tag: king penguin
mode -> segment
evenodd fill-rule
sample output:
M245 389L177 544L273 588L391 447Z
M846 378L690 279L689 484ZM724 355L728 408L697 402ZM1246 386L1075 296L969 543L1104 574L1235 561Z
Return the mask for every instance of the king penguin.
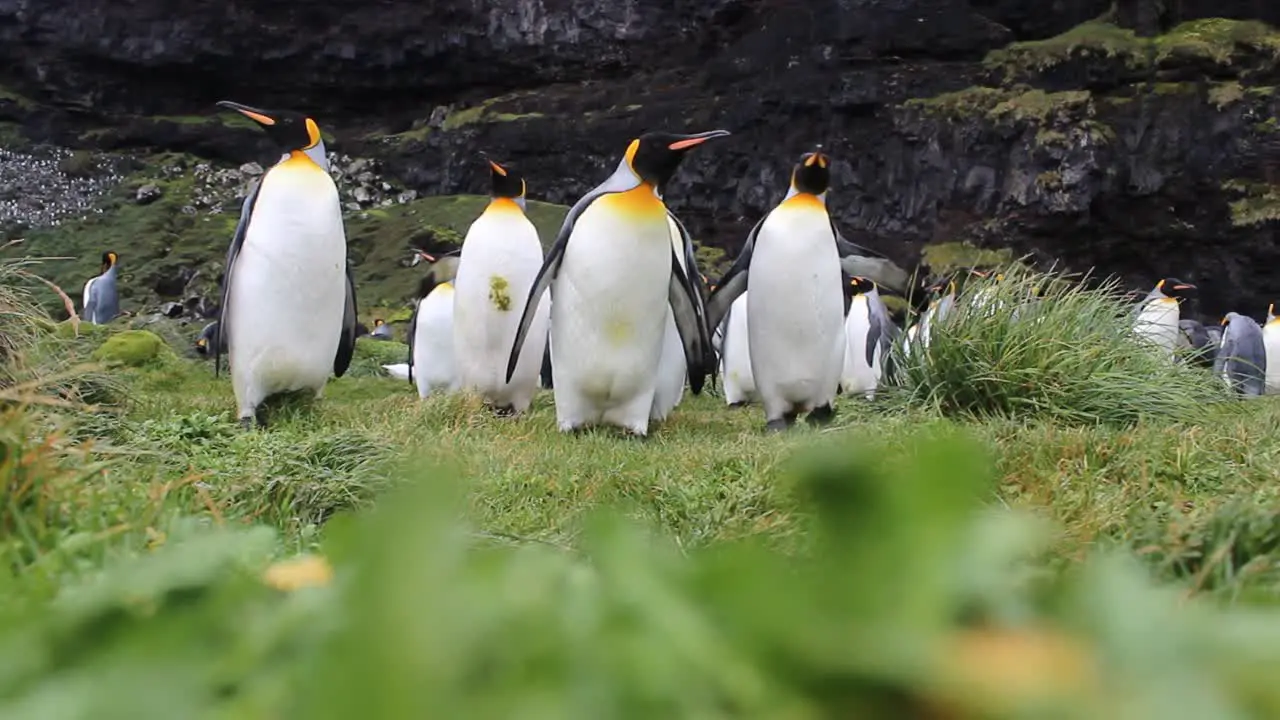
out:
M375 318L374 323L375 327L370 334L371 337L383 340L393 340L394 338L391 328L385 322L382 318Z
M528 408L535 393L546 345L550 308L545 296L528 298L544 257L536 227L525 215L527 183L517 171L486 157L492 198L480 216L470 226L464 238L455 281L453 336L455 359L460 387L476 390L499 416L523 413ZM535 302L529 337L509 381L505 379L507 353L513 342L526 302Z
M195 342L195 348L197 353L207 356L215 352L212 348L216 346L217 352L226 353L226 343L221 338L219 331L219 322L216 320L205 325L201 330Z
M313 119L292 111L266 111L222 100L218 105L238 112L259 124L284 153L279 162L266 171L247 196L226 260L219 331L227 347L239 419L247 427L251 426L263 400L277 393L307 389L321 397L330 373L341 378L350 364L355 345L357 316L356 295L346 255L345 231L337 188L329 173L321 131ZM215 370L221 354L221 347L215 355Z
M671 240L671 221L660 190L674 174L685 153L711 139L729 135L724 130L694 134L646 133L631 142L611 177L581 198L569 211L554 244L543 263L528 297L537 299L550 287L552 305L550 339L554 393L558 428L565 433L597 422L617 426L639 436L647 435L657 385L666 311L669 304L684 350L691 390L700 393L708 370L710 332L697 284L682 269ZM533 321L535 304L526 304L508 362L507 377L512 377ZM693 243L678 220L674 221L689 254Z
M726 403L731 406L740 406L748 404L758 399L751 363L750 345L748 340L749 322L747 303L750 292L745 290L731 305L726 316L719 326L722 330L722 372L724 392Z
M738 296L747 291L748 341L753 378L765 412L766 429L780 432L793 424L799 412L807 412L811 425L831 420L845 354L843 274L837 244L838 236L825 204L830 178L830 159L819 150L804 154L792 172L790 187L784 199L757 223L708 305L708 322L718 323Z
M848 394L855 395L860 394L869 400L873 399L883 374L883 370L896 335L894 325L873 281L862 277L852 277L848 283L851 293L850 305L845 320L846 348L841 381L842 390Z
M1265 385L1267 394L1280 394L1280 318L1274 312L1275 305L1271 303L1268 307L1266 322L1262 330L1265 349L1266 364Z
M454 348L454 312L455 288L452 282L435 282L433 273L426 282L426 293L417 303L410 319L408 333L408 380L416 386L420 398L425 399L434 392L451 392L459 387ZM427 255L419 251L418 256Z
M1224 327L1219 351L1215 361L1214 370L1230 388L1247 397L1264 395L1267 366L1267 355L1262 330L1252 318L1231 311L1221 322Z
M119 314L119 304L117 284L118 264L118 255L112 251L103 252L101 274L89 279L84 285L82 297L82 305L84 320L94 324L107 324Z
M1134 331L1139 337L1160 349L1171 357L1179 339L1180 302L1197 288L1193 285L1174 278L1164 278L1158 282L1141 302L1134 325Z

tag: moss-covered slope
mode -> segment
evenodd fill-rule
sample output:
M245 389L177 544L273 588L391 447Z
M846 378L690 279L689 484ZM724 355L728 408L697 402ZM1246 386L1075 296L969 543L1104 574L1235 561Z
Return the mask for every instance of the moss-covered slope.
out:
M120 255L122 310L136 313L156 307L160 302L204 299L215 303L226 251L238 218L239 202L226 201L221 212L194 211L194 197L201 191L194 175L185 168L195 163L192 158L168 154L151 156L99 204L99 212L83 218L27 232L21 252L46 259L38 271L62 287L78 302L83 283L98 272L102 252L112 249ZM407 203L346 213L345 224L362 313L367 323L375 309L402 305L413 297L423 269L406 267L410 245L438 252L457 247L471 222L481 213L488 199L480 196L422 197ZM552 243L568 208L531 200L528 211L546 247ZM161 196L147 205L136 202L138 188L154 184ZM61 313L61 302L50 292L44 297L50 310Z

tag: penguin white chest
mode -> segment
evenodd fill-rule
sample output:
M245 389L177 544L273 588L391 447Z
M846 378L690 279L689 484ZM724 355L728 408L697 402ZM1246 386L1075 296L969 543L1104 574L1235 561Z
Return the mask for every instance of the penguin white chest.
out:
M558 274L551 286L551 344L557 410L562 426L603 420L638 429L646 423L655 387L665 323L671 272L672 244L665 205L645 186L627 192L608 194L596 199L578 217L565 248ZM643 420L631 418L642 412Z
M446 392L456 388L458 383L456 364L454 336L454 317L456 296L455 287L446 283L437 286L425 297L419 301L416 323L413 329L414 336L412 378L421 398L426 398L433 392Z
M1180 318L1179 305L1175 299L1157 297L1147 302L1143 307L1133 329L1139 336L1172 354L1180 333L1178 324Z
M749 321L747 304L750 291L746 291L732 303L727 320L722 356L722 369L726 403L735 404L752 400L755 395L755 384L752 372L748 336Z
M455 280L452 328L459 383L463 386L474 388L490 401L501 406L513 404L522 411L534 393L545 346L549 305L545 297L541 298L509 387L505 375L508 356L533 283L541 266L543 254L536 229L513 200L498 199L471 225L465 238Z
M249 394L268 393L305 388L321 389L334 367L345 303L345 236L336 186L325 172L306 157L291 158L272 168L264 178L231 277L228 340L233 376L254 389Z
M832 402L842 370L845 346L842 277L834 234L825 208L814 196L798 195L783 202L767 218L758 232L749 269L748 338L754 379L768 418L773 419L785 413L804 411Z
M841 381L844 392L852 394L863 394L872 392L877 388L880 371L879 348L872 348L872 363L867 362L867 345L870 328L870 311L868 297L860 294L853 298L845 324L847 346L844 359Z
M1262 330L1266 361L1265 368L1265 386L1267 394L1280 394L1280 320L1274 320L1266 323Z

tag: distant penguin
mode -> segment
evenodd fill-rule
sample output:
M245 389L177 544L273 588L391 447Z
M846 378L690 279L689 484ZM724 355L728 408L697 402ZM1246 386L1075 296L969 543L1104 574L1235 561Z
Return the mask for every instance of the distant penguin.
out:
M884 374L884 365L887 361L896 335L894 325L873 281L862 277L852 277L848 283L850 290L850 306L845 319L846 348L841 379L841 386L844 393L854 395L862 394L868 400L873 399L878 386Z
M307 389L320 398L330 374L341 377L349 367L355 347L357 316L356 296L349 266L341 206L336 185L330 176L321 131L313 119L292 111L270 112L222 100L218 105L238 112L259 124L284 152L279 162L267 170L247 196L225 263L220 334L225 338L240 422L249 428L263 400L277 393Z
M1194 285L1174 278L1166 278L1159 281L1141 302L1134 325L1134 332L1141 338L1172 356L1179 337L1180 302L1196 289Z
M764 408L767 430L782 431L792 425L801 411L807 413L806 421L812 424L826 423L832 418L845 353L843 273L837 243L838 237L825 203L830 179L830 158L818 150L804 154L792 172L790 186L784 199L753 227L739 255L708 304L709 323L717 324L737 297L748 290L748 341L754 382Z
M1240 394L1249 397L1264 394L1267 365L1267 353L1261 327L1251 318L1231 311L1222 321L1224 328L1220 347L1213 371L1222 378L1226 384Z
M394 364L384 364L381 366L387 373L390 377L400 380L407 380L410 376L408 363L396 363Z
M451 392L459 387L454 350L454 312L455 290L451 283L445 282L437 285L417 303L409 325L408 379L415 384L420 398L426 398L434 392Z
M1265 385L1267 394L1280 394L1280 318L1274 312L1275 305L1271 303L1268 307L1266 322L1262 330L1265 349L1266 365Z
M742 406L758 400L758 396L752 371L750 348L748 338L749 321L747 304L749 291L744 291L731 305L727 315L719 325L722 333L721 370L726 403L731 406Z
M370 335L371 337L382 340L393 340L394 336L391 329L382 318L374 318L374 327Z
M529 406L536 391L548 333L550 306L545 295L530 299L529 294L542 264L543 252L537 230L525 214L526 182L516 170L486 158L491 187L491 201L466 232L454 284L454 350L460 387L474 389L498 415L522 414ZM506 362L527 301L537 304L529 329L530 334L510 380L505 379Z
M916 331L910 339L913 344L917 343L926 350L929 346L934 326L948 316L955 305L957 294L957 283L953 280L943 279L931 285L926 289L935 296L916 324Z
M1208 367L1212 367L1217 348L1212 343L1209 332L1201 322L1191 318L1179 319L1179 336L1176 348L1186 350L1190 361Z
M671 308L682 343L692 392L700 393L708 370L710 332L697 284L683 272L671 242L670 216L660 193L686 152L708 140L729 134L719 130L689 135L649 132L631 142L613 174L572 206L528 296L535 299L551 288L551 343L557 425L564 433L594 423L615 425L640 436L647 435L657 384L667 306ZM532 305L527 305L508 362L507 376L511 377L533 320ZM686 252L692 253L692 241L677 220Z
M83 319L94 324L107 324L119 314L119 303L117 283L118 267L118 257L115 252L109 251L102 254L101 274L89 279L84 285L82 299Z
M226 353L226 344L219 334L219 321L214 321L205 325L200 332L195 342L195 349L197 353L207 356L216 353Z

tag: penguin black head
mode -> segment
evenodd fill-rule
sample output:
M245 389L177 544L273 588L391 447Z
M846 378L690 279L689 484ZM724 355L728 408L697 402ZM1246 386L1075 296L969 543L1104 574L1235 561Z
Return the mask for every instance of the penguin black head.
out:
M102 272L105 273L118 263L118 255L113 251L105 251L102 256Z
M686 152L708 140L731 135L727 130L715 130L694 134L675 134L663 132L653 132L644 134L631 142L625 154L625 161L634 173L642 180L651 184L657 188L662 188L673 176Z
M791 185L796 192L817 195L821 195L828 190L830 182L830 158L818 149L802 156L800 161L793 169Z
M527 188L526 183L522 176L509 166L505 166L491 159L486 155L482 154L490 168L491 184L491 197L498 198L520 199L525 196Z
M438 259L434 256L421 250L415 250L414 254L410 262L411 267L416 266L422 262L435 263Z
M850 288L853 295L866 294L876 289L875 282L865 277L855 276L850 279Z
M1176 278L1164 278L1157 283L1157 289L1166 296L1181 301L1189 297L1196 289L1195 285L1182 281Z
M954 294L957 290L956 281L952 279L944 277L936 280L925 288L929 293L937 295Z
M323 138L318 126L314 120L300 113L291 111L269 111L251 107L228 101L218 101L218 106L234 110L249 118L263 127L269 137L286 152L308 150L318 145Z

